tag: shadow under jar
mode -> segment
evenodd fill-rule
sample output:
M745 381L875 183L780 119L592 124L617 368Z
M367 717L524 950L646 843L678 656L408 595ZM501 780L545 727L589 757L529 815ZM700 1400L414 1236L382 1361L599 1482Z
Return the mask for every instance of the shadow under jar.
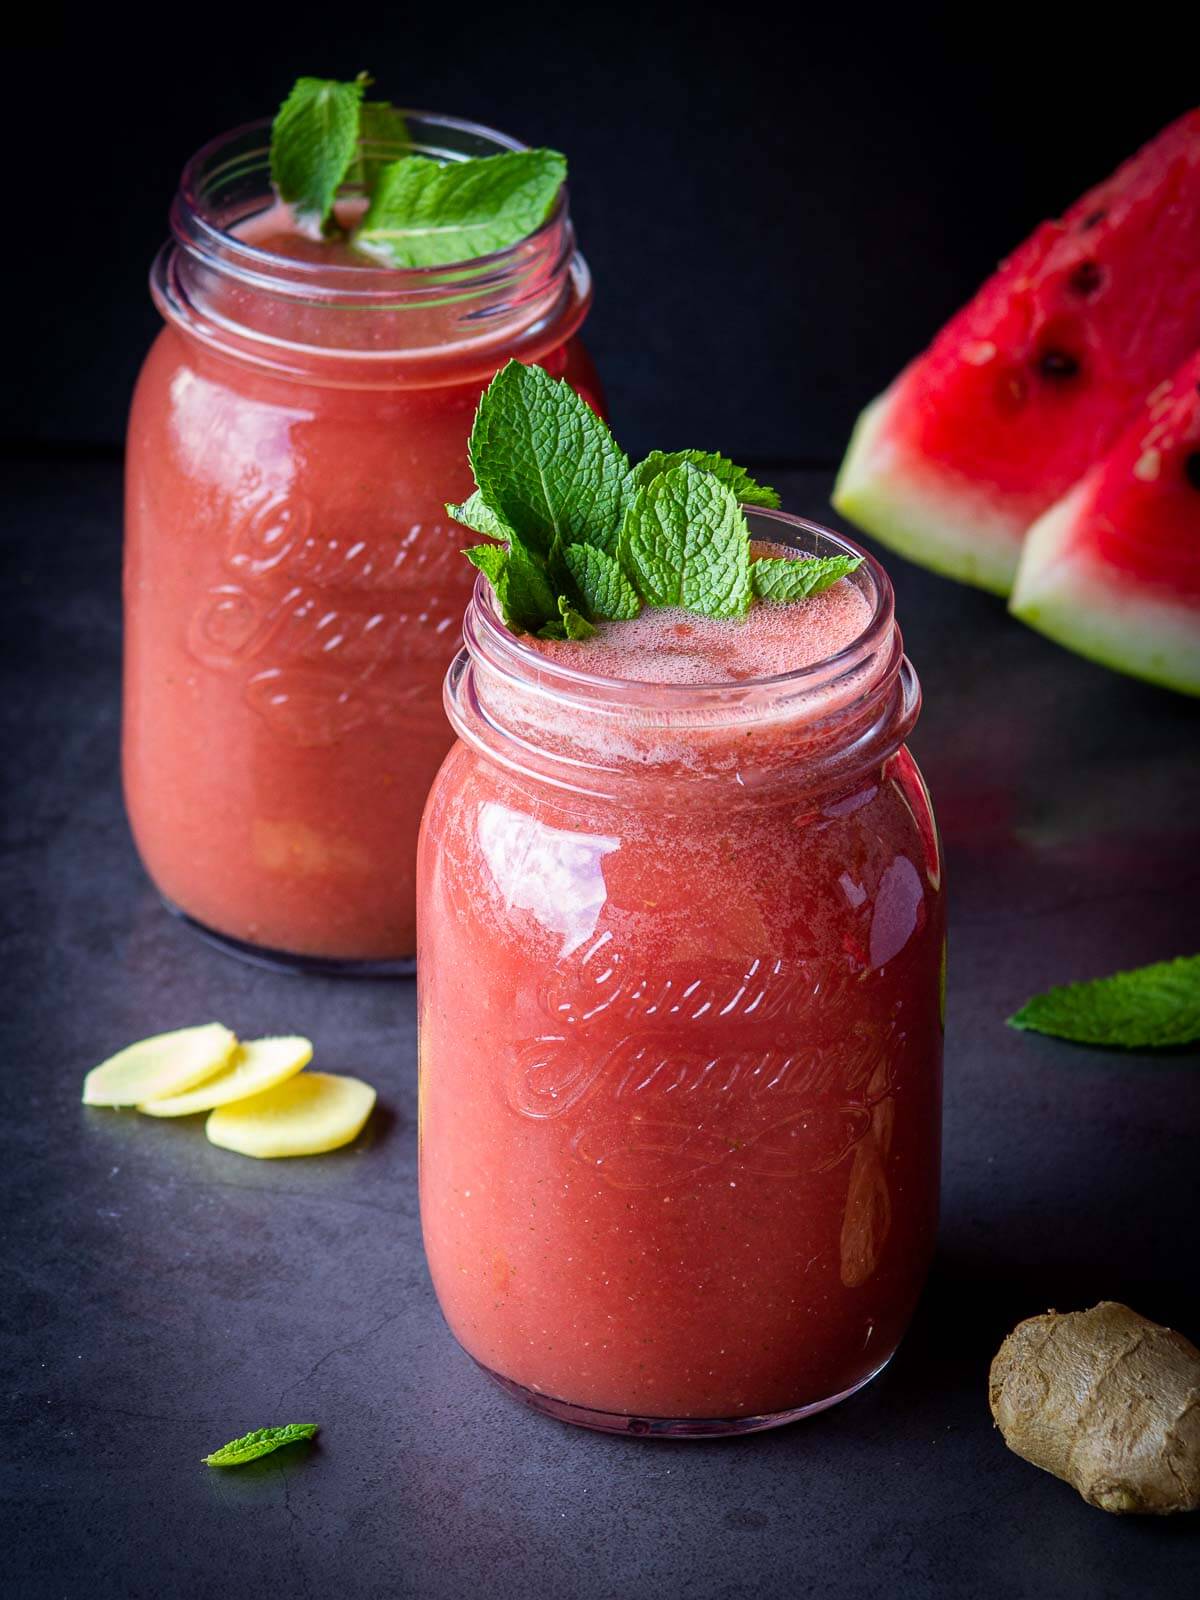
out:
M904 741L919 712L919 685L902 651L888 578L869 557L849 581L860 591L865 629L832 657L784 675L697 686L604 678L562 664L502 627L486 584L478 583L445 692L458 739L429 795L419 856L420 1188L425 1249L446 1321L465 1350L509 1391L561 1419L615 1432L704 1436L764 1429L827 1407L864 1385L892 1356L914 1309L933 1252L939 1180L944 914L940 849L927 791ZM748 510L753 537L825 556L855 549L834 535L786 515Z
M151 291L166 323L141 370L129 422L126 510L124 776L128 812L141 859L168 906L236 953L286 966L353 971L410 970L415 948L414 864L420 813L430 783L453 738L441 706L441 681L456 650L473 571L458 552L468 538L443 509L473 489L465 448L480 392L513 356L566 378L600 411L603 405L592 364L575 336L591 302L590 277L576 248L564 190L544 227L508 251L455 266L410 271L377 266L347 248L272 228L268 123L241 129L210 144L187 167L170 216L173 236L152 268ZM493 131L427 113L406 113L407 144L371 149L381 159L415 152L447 161L524 147ZM351 191L338 212L348 223L362 206Z

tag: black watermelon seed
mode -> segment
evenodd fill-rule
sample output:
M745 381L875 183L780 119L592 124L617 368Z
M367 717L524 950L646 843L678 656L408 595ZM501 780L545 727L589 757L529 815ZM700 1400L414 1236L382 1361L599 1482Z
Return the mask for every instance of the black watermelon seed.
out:
M1038 359L1038 369L1041 375L1053 381L1065 381L1076 377L1081 369L1078 359L1066 351L1055 349L1048 349Z
M1200 491L1200 450L1193 450L1184 458L1184 474L1190 486Z
M1099 209L1085 218L1081 226L1081 231L1088 231L1099 225L1107 217L1107 211L1104 209Z
M1104 275L1099 265L1093 261L1084 261L1071 272L1068 282L1071 291L1082 297L1088 297L1097 291L1103 283Z

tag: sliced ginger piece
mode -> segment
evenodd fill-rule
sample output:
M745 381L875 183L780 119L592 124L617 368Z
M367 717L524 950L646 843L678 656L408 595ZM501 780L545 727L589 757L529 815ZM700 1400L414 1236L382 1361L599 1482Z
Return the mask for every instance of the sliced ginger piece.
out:
M216 1022L153 1036L130 1045L91 1070L85 1078L82 1098L85 1104L110 1107L126 1107L185 1093L225 1069L237 1051L238 1039L229 1029Z
M259 1094L280 1084L301 1071L313 1059L312 1041L300 1036L266 1038L243 1042L225 1068L190 1091L140 1104L137 1109L147 1114L160 1117L178 1117L206 1111Z
M206 1135L213 1144L248 1156L267 1158L313 1155L336 1149L356 1139L375 1104L376 1092L371 1086L353 1077L315 1072L304 1072L263 1093L214 1109L206 1122Z

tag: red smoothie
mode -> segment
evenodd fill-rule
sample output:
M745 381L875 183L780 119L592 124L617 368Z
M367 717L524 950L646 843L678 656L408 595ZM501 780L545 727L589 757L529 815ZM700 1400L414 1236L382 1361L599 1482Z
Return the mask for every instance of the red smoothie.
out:
M826 1406L867 1381L892 1355L915 1306L932 1252L938 1195L944 917L939 848L926 789L904 745L920 696L899 644L887 578L870 562L826 593L791 606L757 605L742 623L651 610L581 643L545 644L507 634L481 584L466 619L466 648L448 677L447 704L459 735L427 802L419 863L421 1201L425 1243L436 1290L452 1331L477 1362L528 1401L569 1420L631 1432L718 1433L768 1426ZM827 554L845 549L836 539L778 514L750 513L754 533Z
M441 681L455 652L472 573L457 551L470 539L443 508L472 490L465 446L480 392L509 357L538 362L601 406L593 368L575 335L591 300L586 268L575 250L564 196L540 233L487 261L419 271L388 270L341 242L305 236L269 198L266 128L257 126L214 143L189 166L172 214L174 240L156 264L151 286L167 324L144 363L130 418L127 473L124 775L128 810L141 858L163 897L203 929L238 947L305 963L388 967L412 958L415 947L414 872L417 830L426 791L452 739L441 704ZM511 147L497 134L415 114L407 119L410 137L450 158ZM353 200L338 211L352 222Z

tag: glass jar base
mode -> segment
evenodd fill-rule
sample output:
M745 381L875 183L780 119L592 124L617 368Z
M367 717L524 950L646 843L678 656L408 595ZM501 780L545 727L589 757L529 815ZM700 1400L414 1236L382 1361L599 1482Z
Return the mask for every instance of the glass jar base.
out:
M410 957L384 960L327 958L275 950L255 945L215 931L191 916L164 896L159 897L169 912L207 943L244 962L274 971L298 975L359 978L409 977L416 973L416 958Z
M510 1395L535 1410L563 1422L597 1431L635 1437L681 1439L734 1437L784 1426L825 1411L856 1394L883 1372L893 1358L889 1355L880 1365L855 1384L837 1393L806 1405L773 1413L727 1418L665 1418L606 1412L566 1402L521 1385L476 1362L483 1372Z

